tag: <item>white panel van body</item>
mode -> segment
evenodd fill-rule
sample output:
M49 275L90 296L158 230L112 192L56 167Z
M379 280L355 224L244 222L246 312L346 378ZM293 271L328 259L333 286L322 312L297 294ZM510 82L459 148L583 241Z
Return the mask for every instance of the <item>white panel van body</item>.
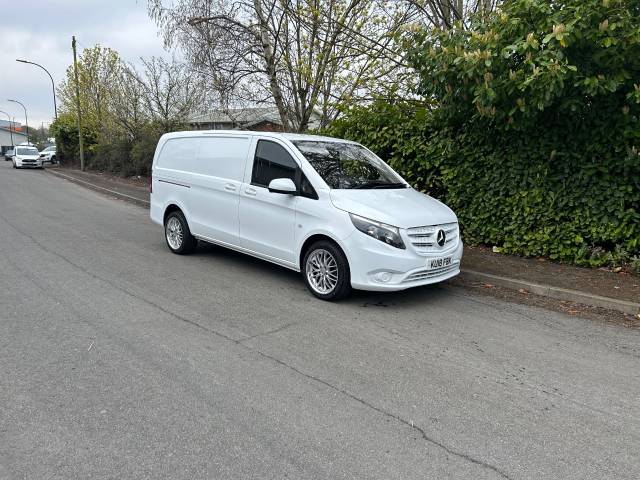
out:
M444 204L411 188L396 172L369 150L354 142L321 136L240 131L195 131L171 133L161 136L152 165L150 216L153 221L164 226L167 245L175 254L191 253L199 240L231 248L303 273L304 282L315 296L327 300L341 299L352 289L391 291L442 281L458 274L463 248L456 215Z

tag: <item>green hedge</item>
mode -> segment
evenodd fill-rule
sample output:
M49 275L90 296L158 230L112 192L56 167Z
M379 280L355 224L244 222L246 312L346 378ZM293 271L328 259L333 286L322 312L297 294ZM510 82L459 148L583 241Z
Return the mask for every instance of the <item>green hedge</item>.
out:
M419 189L442 199L457 212L467 241L499 246L507 252L529 256L541 256L582 265L595 266L633 261L640 263L640 50L640 1L569 0L555 5L543 0L506 0L499 12L465 30L419 32L407 48L420 81L420 93L430 104L380 101L369 106L351 109L329 129L329 134L354 139L372 148Z
M361 142L380 155L417 188L444 201L457 212L467 242L500 246L506 252L529 256L543 256L581 265L596 266L631 261L640 254L640 156L605 132L568 132L566 128L541 129L517 136L503 134L490 128L479 134L437 127L430 110L413 105L380 102L369 107L352 110L324 133ZM584 142L584 135L589 135L590 141Z

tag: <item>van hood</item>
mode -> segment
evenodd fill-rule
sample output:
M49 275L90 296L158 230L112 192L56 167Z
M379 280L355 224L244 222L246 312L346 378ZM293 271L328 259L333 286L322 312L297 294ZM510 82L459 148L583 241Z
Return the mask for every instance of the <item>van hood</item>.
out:
M336 208L364 217L401 228L408 228L420 226L457 222L457 217L451 209L439 201L417 191L412 188L402 188L400 189L368 189L364 190L350 189L334 189L330 191L330 197L333 204Z

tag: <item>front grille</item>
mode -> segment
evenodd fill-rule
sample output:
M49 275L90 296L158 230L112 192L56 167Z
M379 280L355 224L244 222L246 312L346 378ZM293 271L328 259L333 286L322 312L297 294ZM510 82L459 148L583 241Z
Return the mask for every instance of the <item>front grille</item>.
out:
M404 279L403 282L410 282L432 278L438 277L454 271L459 268L459 264L457 262L447 266L429 270L422 270L415 272Z
M447 251L457 246L458 242L459 232L458 224L454 222L446 224L416 227L407 229L407 233L414 248L418 253L438 253ZM439 230L443 230L445 234L445 243L441 246L437 244L436 238Z

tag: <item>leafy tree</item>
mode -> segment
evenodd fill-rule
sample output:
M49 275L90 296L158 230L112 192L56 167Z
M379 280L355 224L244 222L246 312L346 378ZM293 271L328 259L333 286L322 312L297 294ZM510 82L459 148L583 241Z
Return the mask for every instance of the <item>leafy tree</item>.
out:
M118 84L118 80L122 75L124 64L116 51L109 48L97 45L83 50L78 59L78 77L80 104L84 128L96 133L108 126L109 122L113 120L111 109L112 92L113 86ZM61 105L61 111L76 113L76 98L75 81L73 64L67 70L65 79L58 88L58 95Z
M513 0L505 2L499 12L493 14L488 21L478 18L471 30L425 30L414 36L410 47L410 59L420 77L419 92L426 97L438 99L441 113L454 123L465 122L470 119L491 123L497 128L508 128L537 121L541 116L565 116L580 120L597 116L625 123L634 119L640 111L640 3L636 0L568 0L557 2L534 0Z

